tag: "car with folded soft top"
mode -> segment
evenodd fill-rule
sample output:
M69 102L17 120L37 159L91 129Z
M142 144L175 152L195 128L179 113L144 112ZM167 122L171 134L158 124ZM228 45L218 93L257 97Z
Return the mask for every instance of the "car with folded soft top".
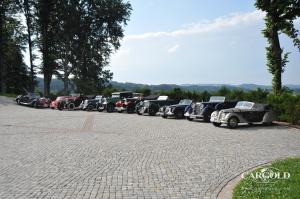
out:
M16 100L17 104L22 105L30 106L36 108L48 108L50 105L51 100L47 98L43 97L38 93L32 93L28 92L27 94L23 95L18 95L15 100Z
M202 120L209 123L211 115L215 110L219 110L223 109L232 108L236 105L237 101L226 101L226 98L223 96L211 96L209 101L207 102L198 102L192 105L190 109L185 113L185 117L190 121L195 120L193 119L198 119Z
M88 97L82 94L74 94L72 95L67 97L61 101L59 102L58 107L57 105L58 110L62 110L66 109L71 110L78 110L82 108L82 102L88 98Z
M179 100L173 100L168 98L168 96L160 96L156 99L158 100L145 100L143 103L142 107L138 110L138 114L141 115L147 114L151 116L155 116L157 112L158 112L161 107L166 106L177 104L179 103Z
M50 103L50 108L53 109L57 109L58 108L58 104L65 99L71 96L58 96L57 98Z
M98 107L102 101L103 97L102 95L97 95L89 99L85 99L84 102L83 100L81 106L82 110L90 111L97 110L98 108Z
M113 112L115 111L116 103L120 100L127 98L132 98L133 96L133 92L129 91L124 91L120 92L116 92L112 93L111 97L107 98L104 98L101 103L100 103L98 107L98 111L101 112L105 110L109 113Z
M216 111L212 113L210 121L212 122L214 126L219 126L223 124L225 124L230 128L237 128L239 123L246 123L250 124L257 123L261 123L270 125L276 118L275 114L272 109L272 107L268 104L262 104L246 101L239 101L234 108L219 110L221 111Z
M162 116L163 118L174 117L177 119L181 119L184 118L184 113L185 113L187 108L191 105L193 101L189 99L182 99L184 100L179 100L181 101L177 104L168 106L164 106L160 108L158 114Z

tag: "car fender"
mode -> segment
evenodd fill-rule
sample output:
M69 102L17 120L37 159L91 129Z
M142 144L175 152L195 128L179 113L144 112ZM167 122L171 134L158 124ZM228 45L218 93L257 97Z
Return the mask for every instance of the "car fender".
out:
M268 111L270 112L266 112L264 115L262 123L263 122L264 123L268 123L273 122L276 118L276 116L274 112L272 111Z
M247 121L242 117L238 114L234 113L230 113L226 114L226 115L225 119L226 117L226 122L228 122L229 118L234 117L238 118L239 123L247 123Z

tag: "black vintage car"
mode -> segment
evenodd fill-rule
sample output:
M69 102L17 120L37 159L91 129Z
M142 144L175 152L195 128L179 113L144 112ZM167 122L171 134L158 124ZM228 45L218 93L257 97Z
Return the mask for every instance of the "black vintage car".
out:
M142 107L138 110L138 114L140 115L147 114L151 116L154 116L158 112L161 107L166 106L177 104L179 103L179 100L171 100L166 96L161 96L156 100L145 100L143 103Z
M214 111L219 110L231 108L235 107L235 106L237 103L237 101L225 101L225 97L221 96L212 96L208 102L200 102L193 105L191 109L185 113L186 118L190 121L194 120L195 119L200 119L206 122L209 122L210 120L211 115Z
M192 100L186 99L179 101L179 104L172 105L168 106L161 107L158 114L162 116L163 118L174 117L177 119L181 119L184 118L184 113L186 112L186 108L190 106L192 104Z
M51 100L47 98L39 96L41 95L37 93L28 93L25 95L21 95L17 96L15 100L16 100L17 104L29 106L36 108L40 108L42 107L46 108L50 107L50 104Z
M82 110L90 111L97 110L98 110L98 108L103 99L103 96L102 95L98 95L96 96L91 99L87 99L82 102L81 106Z

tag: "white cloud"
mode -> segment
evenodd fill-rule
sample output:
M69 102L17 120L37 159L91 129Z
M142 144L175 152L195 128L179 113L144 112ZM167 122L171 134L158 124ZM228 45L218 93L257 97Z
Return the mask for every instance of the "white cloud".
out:
M165 37L173 37L184 36L188 35L205 33L224 29L238 26L242 25L246 25L260 21L264 18L265 14L265 13L261 11L255 10L256 11L245 13L234 13L227 16L220 17L216 19L212 20L207 20L199 23L195 23L188 26L187 27L170 32L151 32L140 34L133 35L129 35L125 36L124 40L140 40L152 38Z
M171 53L175 52L181 47L179 46L181 45L177 44L168 49L168 52Z

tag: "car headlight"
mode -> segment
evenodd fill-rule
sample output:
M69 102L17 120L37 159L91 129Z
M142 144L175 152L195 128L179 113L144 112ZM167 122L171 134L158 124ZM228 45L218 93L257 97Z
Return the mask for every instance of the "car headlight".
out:
M225 118L226 117L226 113L222 112L220 116L221 118Z

